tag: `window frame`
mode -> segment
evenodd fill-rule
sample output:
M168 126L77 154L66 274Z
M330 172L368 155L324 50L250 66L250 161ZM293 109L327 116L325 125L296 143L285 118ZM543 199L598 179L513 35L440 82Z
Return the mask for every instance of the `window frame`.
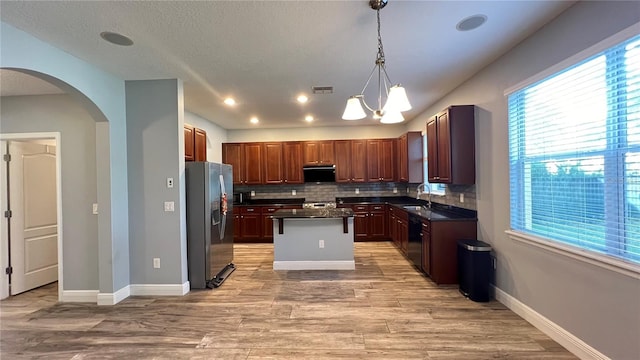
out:
M511 240L520 242L558 254L562 255L604 268L635 278L640 279L640 264L634 261L616 257L578 246L514 230L509 229L504 231ZM524 88L546 79L562 71L609 49L627 40L640 34L640 23L637 23L586 49L507 89L504 93L505 97ZM590 156L613 156L605 150L588 151ZM623 149L626 154L640 151L640 146L634 146ZM527 157L526 161L531 162L536 156ZM611 176L605 168L605 178ZM510 216L515 211L519 209L510 209ZM507 113L511 110L507 107Z
M442 196L446 196L446 188L445 184L433 183L428 183L428 156L427 137L426 132L421 134L422 138L423 150L423 177L424 183L428 186L430 190L432 195Z

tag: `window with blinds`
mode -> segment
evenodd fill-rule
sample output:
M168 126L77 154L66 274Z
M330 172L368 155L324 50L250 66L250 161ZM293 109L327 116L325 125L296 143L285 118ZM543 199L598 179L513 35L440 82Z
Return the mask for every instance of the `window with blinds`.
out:
M549 77L510 94L508 98L509 116L509 139L511 226L513 230L546 238L640 264L640 36L636 36Z
M429 191L434 195L440 195L445 196L445 184L437 184L439 183L433 184L428 182L428 153L427 138L426 134L422 135L423 139L422 143L423 145L423 178L424 182L428 187L427 191Z

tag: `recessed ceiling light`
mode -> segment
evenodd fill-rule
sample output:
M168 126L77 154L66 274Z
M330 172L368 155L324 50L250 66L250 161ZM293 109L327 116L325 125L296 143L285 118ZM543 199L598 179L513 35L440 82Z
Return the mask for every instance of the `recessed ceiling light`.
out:
M297 101L302 104L306 103L308 101L308 97L306 95L302 94L297 97Z
M101 32L100 35L104 40L113 44L123 46L129 46L133 45L133 41L131 39L124 35L118 33L105 31L106 32Z
M460 31L467 31L475 29L479 27L484 24L487 20L487 15L478 14L466 18L462 20L456 25L456 29Z
M233 106L236 105L236 101L233 98L229 97L224 100L224 103L229 106Z
M253 124L257 124L259 123L259 119L258 118L254 116L254 118L253 116L250 120L250 122Z
M310 115L306 115L308 116L305 116L305 121L310 122L312 122L314 119L314 117Z

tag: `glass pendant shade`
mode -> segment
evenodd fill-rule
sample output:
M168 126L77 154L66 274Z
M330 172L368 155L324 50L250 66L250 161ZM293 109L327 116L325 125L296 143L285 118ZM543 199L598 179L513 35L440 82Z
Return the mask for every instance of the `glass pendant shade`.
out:
M358 97L353 96L348 99L342 118L344 120L357 120L362 119L366 117L364 110L360 101Z
M410 104L404 88L400 85L393 85L390 89L386 103L383 109L386 112L401 112L410 110L412 108Z
M386 124L390 124L399 123L404 121L404 117L402 115L399 111L393 112L389 111L384 113L384 114L380 120L381 123Z

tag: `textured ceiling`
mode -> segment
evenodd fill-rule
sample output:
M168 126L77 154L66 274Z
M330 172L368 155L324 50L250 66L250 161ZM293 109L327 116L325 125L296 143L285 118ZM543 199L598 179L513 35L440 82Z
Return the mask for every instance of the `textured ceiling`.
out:
M256 128L248 121L251 116L259 116L259 128L276 127L370 125L375 122L370 119L346 122L340 119L347 97L360 91L374 63L377 48L375 12L368 7L368 0L355 1L4 1L0 2L0 19L125 80L180 78L184 81L185 109L228 129ZM404 116L409 120L570 6L572 1L410 1L391 0L381 12L381 30L389 75L392 81L404 85L414 108ZM474 14L485 14L489 19L481 28L461 33L454 28L459 21ZM132 47L115 46L102 40L99 35L103 31L120 32L135 41ZM29 94L29 88L12 89L23 84L1 76L1 95ZM311 86L334 86L334 94L311 95ZM305 105L296 104L295 98L298 93L309 93L310 101ZM221 101L227 96L234 96L239 103L233 108L226 107ZM370 86L365 96L373 102L375 86ZM303 119L308 113L317 119L308 125ZM32 91L42 91L33 83Z

